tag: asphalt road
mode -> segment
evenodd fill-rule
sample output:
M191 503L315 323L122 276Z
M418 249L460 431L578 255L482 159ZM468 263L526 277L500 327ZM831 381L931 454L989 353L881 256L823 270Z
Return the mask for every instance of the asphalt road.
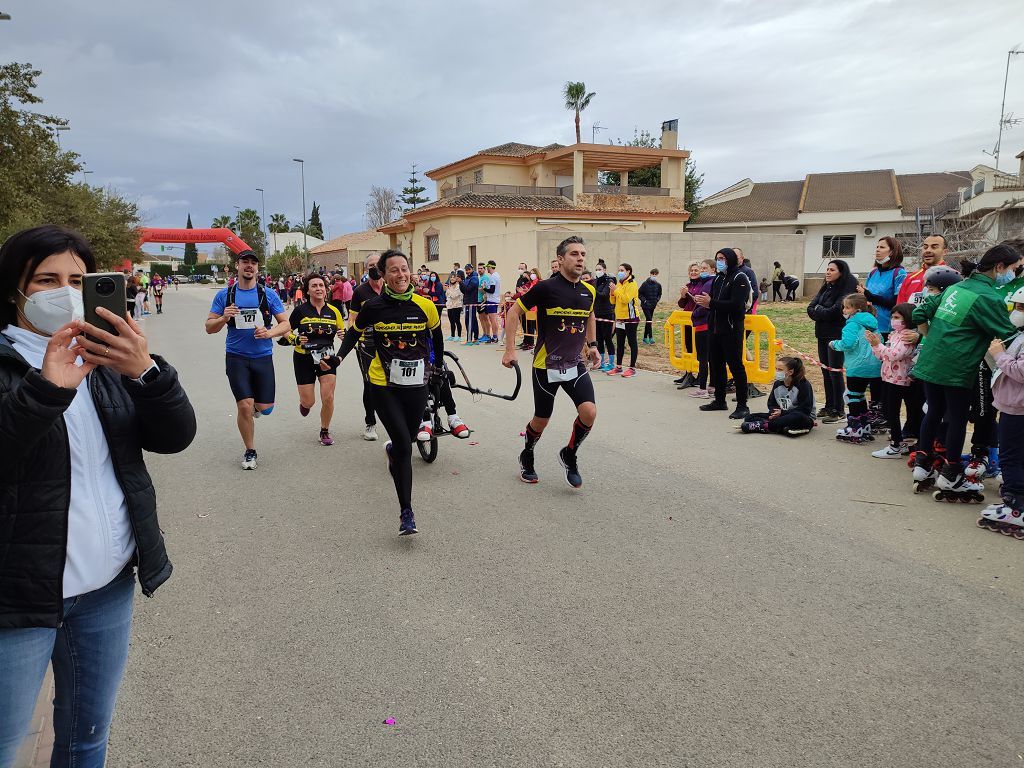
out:
M1024 691L1016 652L1024 622L1024 543L975 528L977 506L940 504L912 494L905 465L869 458L870 448L836 444L827 425L802 439L737 434L723 413L703 414L661 374L643 373L631 381L597 376L598 423L581 450L582 491L566 486L555 456L573 421L570 401L559 398L552 426L538 446L539 486L522 485L515 472L523 427L533 409L529 388L513 403L459 393L460 412L475 431L469 442L442 437L439 460L429 467L414 457L418 536L398 538L396 501L380 443L363 442L356 361L342 364L333 448L318 445L316 415L300 418L288 350L277 347L278 407L256 423L260 469L245 473L223 366L224 337L202 331L213 290L190 286L167 295L167 314L146 319L151 348L175 364L200 416L200 434L186 454L148 457L175 575L152 599L138 597L132 651L113 730L109 766L1017 766L1024 751L1020 712ZM494 348L457 349L475 383L506 390L511 379Z

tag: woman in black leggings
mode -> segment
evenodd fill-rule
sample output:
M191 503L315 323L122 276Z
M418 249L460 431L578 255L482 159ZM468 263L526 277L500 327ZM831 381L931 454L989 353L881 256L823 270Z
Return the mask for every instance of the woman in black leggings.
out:
M396 250L389 250L380 256L379 269L383 273L384 289L380 295L364 304L355 322L346 332L340 353L342 359L353 349L364 331L369 331L373 338L375 351L367 372L375 410L390 438L385 446L389 472L393 477L400 508L400 535L416 534L417 530L412 508L412 447L427 403L432 347L435 360L443 360L444 340L436 305L427 298L414 293L411 286L411 266L407 256Z
M638 348L637 331L640 320L639 287L634 279L631 265L624 263L619 265L617 274L618 282L611 290L610 298L615 313L616 357L616 366L609 371L607 375L620 375L625 378L634 377ZM624 345L627 339L630 346L630 365L623 370Z

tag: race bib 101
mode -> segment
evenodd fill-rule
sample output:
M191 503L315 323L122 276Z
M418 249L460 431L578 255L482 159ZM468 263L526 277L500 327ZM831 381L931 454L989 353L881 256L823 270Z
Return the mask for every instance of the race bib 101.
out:
M413 360L392 359L390 367L389 383L398 386L420 386L424 384L425 374L425 362L423 359Z

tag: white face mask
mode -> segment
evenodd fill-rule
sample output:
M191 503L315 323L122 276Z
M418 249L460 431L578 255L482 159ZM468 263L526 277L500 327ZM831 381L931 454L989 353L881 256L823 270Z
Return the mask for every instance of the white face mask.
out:
M74 320L78 320L84 318L84 311L81 290L68 286L41 291L26 297L26 302L22 310L26 320L42 334L51 335L64 325Z
M1024 311L1019 310L1015 309L1010 314L1010 320L1012 324L1016 327L1020 328L1024 327Z

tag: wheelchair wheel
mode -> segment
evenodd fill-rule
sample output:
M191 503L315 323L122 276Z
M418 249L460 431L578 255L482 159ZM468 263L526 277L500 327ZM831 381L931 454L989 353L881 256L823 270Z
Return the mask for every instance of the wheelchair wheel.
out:
M416 441L417 448L423 460L428 463L432 463L436 459L438 451L438 441L436 436L432 436L428 442L424 442Z

